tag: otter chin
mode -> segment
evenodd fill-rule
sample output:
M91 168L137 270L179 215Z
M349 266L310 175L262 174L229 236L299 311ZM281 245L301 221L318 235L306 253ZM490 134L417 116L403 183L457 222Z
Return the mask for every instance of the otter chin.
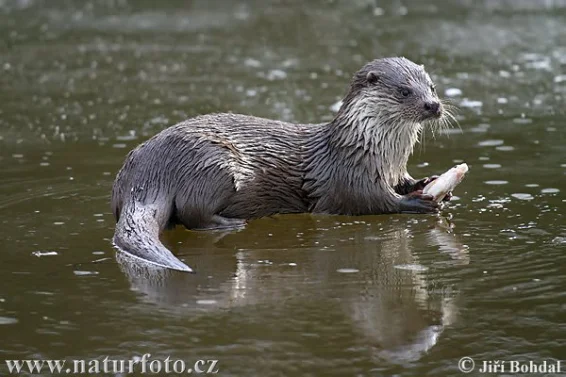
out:
M167 128L130 152L113 185L112 208L117 222L113 242L119 250L158 266L183 271L193 270L175 257L159 240L160 232L181 223L188 229L214 229L243 227L247 220L276 214L307 212L325 214L360 215L403 213L434 213L439 211L439 204L421 191L433 178L414 179L407 171L406 165L424 125L447 126L453 118L437 95L433 82L423 67L407 59L395 57L374 60L364 66L354 75L340 109L331 122L319 124L295 124L245 115L221 113L198 116Z

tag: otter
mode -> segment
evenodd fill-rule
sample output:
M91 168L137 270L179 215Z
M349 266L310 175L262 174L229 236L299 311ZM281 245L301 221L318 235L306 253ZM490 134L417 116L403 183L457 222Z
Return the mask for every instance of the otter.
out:
M247 220L278 214L307 212L319 214L364 215L403 213L434 213L439 211L439 204L421 191L434 177L415 180L407 171L406 165L425 124L448 125L449 112L437 95L433 82L422 66L402 57L376 59L368 63L355 74L340 108L332 122L319 124L295 124L245 115L222 113L197 116L165 129L130 152L113 185L111 205L117 223L112 243L117 249L158 266L192 273L190 267L178 259L161 243L159 236L163 230L182 224L188 229L209 229L238 228L245 225Z

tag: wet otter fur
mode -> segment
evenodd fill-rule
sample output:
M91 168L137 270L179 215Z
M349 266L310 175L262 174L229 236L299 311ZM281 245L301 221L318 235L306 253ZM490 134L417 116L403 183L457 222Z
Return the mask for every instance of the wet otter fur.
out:
M190 229L212 229L242 227L246 220L282 213L300 213L304 212L351 215L403 213L433 213L439 210L439 204L420 191L431 179L414 180L407 172L406 165L423 128L423 122L447 126L449 113L436 94L433 83L423 67L403 58L384 58L370 62L354 75L348 93L332 122L320 124L294 124L237 114L210 114L189 119L162 131L130 152L114 183L112 195L112 207L117 223L113 242L118 249L156 265L182 271L193 271L178 259L159 241L159 234L166 228L181 224Z

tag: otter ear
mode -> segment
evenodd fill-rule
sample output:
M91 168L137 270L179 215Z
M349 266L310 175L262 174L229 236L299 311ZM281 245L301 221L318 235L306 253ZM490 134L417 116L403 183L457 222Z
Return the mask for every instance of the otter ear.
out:
M374 84L378 82L379 78L380 77L378 72L376 71L369 71L367 74L366 79L370 84Z

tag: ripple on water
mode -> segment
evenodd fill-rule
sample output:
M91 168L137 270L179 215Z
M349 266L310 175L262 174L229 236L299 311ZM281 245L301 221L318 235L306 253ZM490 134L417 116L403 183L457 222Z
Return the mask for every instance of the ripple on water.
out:
M496 150L501 151L513 151L515 148L512 146L500 145L502 146L498 146L497 145Z
M116 136L116 140L119 141L132 141L137 139L138 137L136 134L136 132L132 130L129 134L125 135L120 135Z
M525 193L515 193L511 194L511 196L517 199L522 200L531 200L535 198L530 194L526 193Z
M541 188L541 193L544 194L552 194L559 193L560 191L559 189L555 188L543 188L542 190Z
M489 180L491 181L486 181L483 183L490 185L504 185L509 183L508 181L502 180Z
M218 301L213 299L200 299L195 302L199 305L214 305L218 303Z
M74 194L93 188L84 184L75 184L70 187L67 178L63 177L53 177L55 178L36 179L32 180L4 181L0 180L0 188L5 187L15 187L18 185L26 184L29 190L15 192L14 194L4 196L0 196L0 209L6 208L18 204L40 198L53 197L64 198L62 197L70 194Z
M54 256L59 254L55 251L34 251L36 252L32 252L32 255L39 257L48 256Z
M454 97L463 95L462 94L462 90L458 88L447 88L445 91L445 95L449 97Z
M281 80L287 78L287 74L285 71L278 69L272 69L274 70L270 70L265 76L266 79L270 81Z
M488 139L490 140L485 140L478 143L478 146L484 147L499 146L504 144L504 140L496 139Z
M0 316L0 325L8 325L18 323L18 321L16 318L6 317Z
M72 272L78 276L83 276L98 275L99 273L100 272L94 271L88 271L80 270L76 270Z
M506 296L510 294L514 296L515 304L521 301L530 302L540 300L542 296L553 297L558 297L562 294L562 290L556 290L557 286L560 285L561 277L559 265L547 259L541 259L537 251L523 253L519 258L505 258L495 259L490 261L490 276L486 278L496 284L492 288L491 300L499 300L502 296ZM529 268L525 270L525 264L528 264Z
M522 117L518 118L514 118L513 120L513 123L520 124L529 124L533 122L534 121L530 118Z
M343 268L335 270L340 273L358 273L359 271L358 269L352 268Z
M417 271L421 272L423 271L427 271L428 269L428 267L418 264L401 264L399 265L395 265L394 268L402 270Z
M483 105L482 101L472 100L465 98L460 102L460 106L462 107L473 108L481 108Z
M483 167L489 169L497 169L502 167L502 165L498 164L484 164Z
M490 125L485 123L480 123L482 124L479 124L475 127L470 128L469 130L470 132L479 133L485 133L490 127Z

